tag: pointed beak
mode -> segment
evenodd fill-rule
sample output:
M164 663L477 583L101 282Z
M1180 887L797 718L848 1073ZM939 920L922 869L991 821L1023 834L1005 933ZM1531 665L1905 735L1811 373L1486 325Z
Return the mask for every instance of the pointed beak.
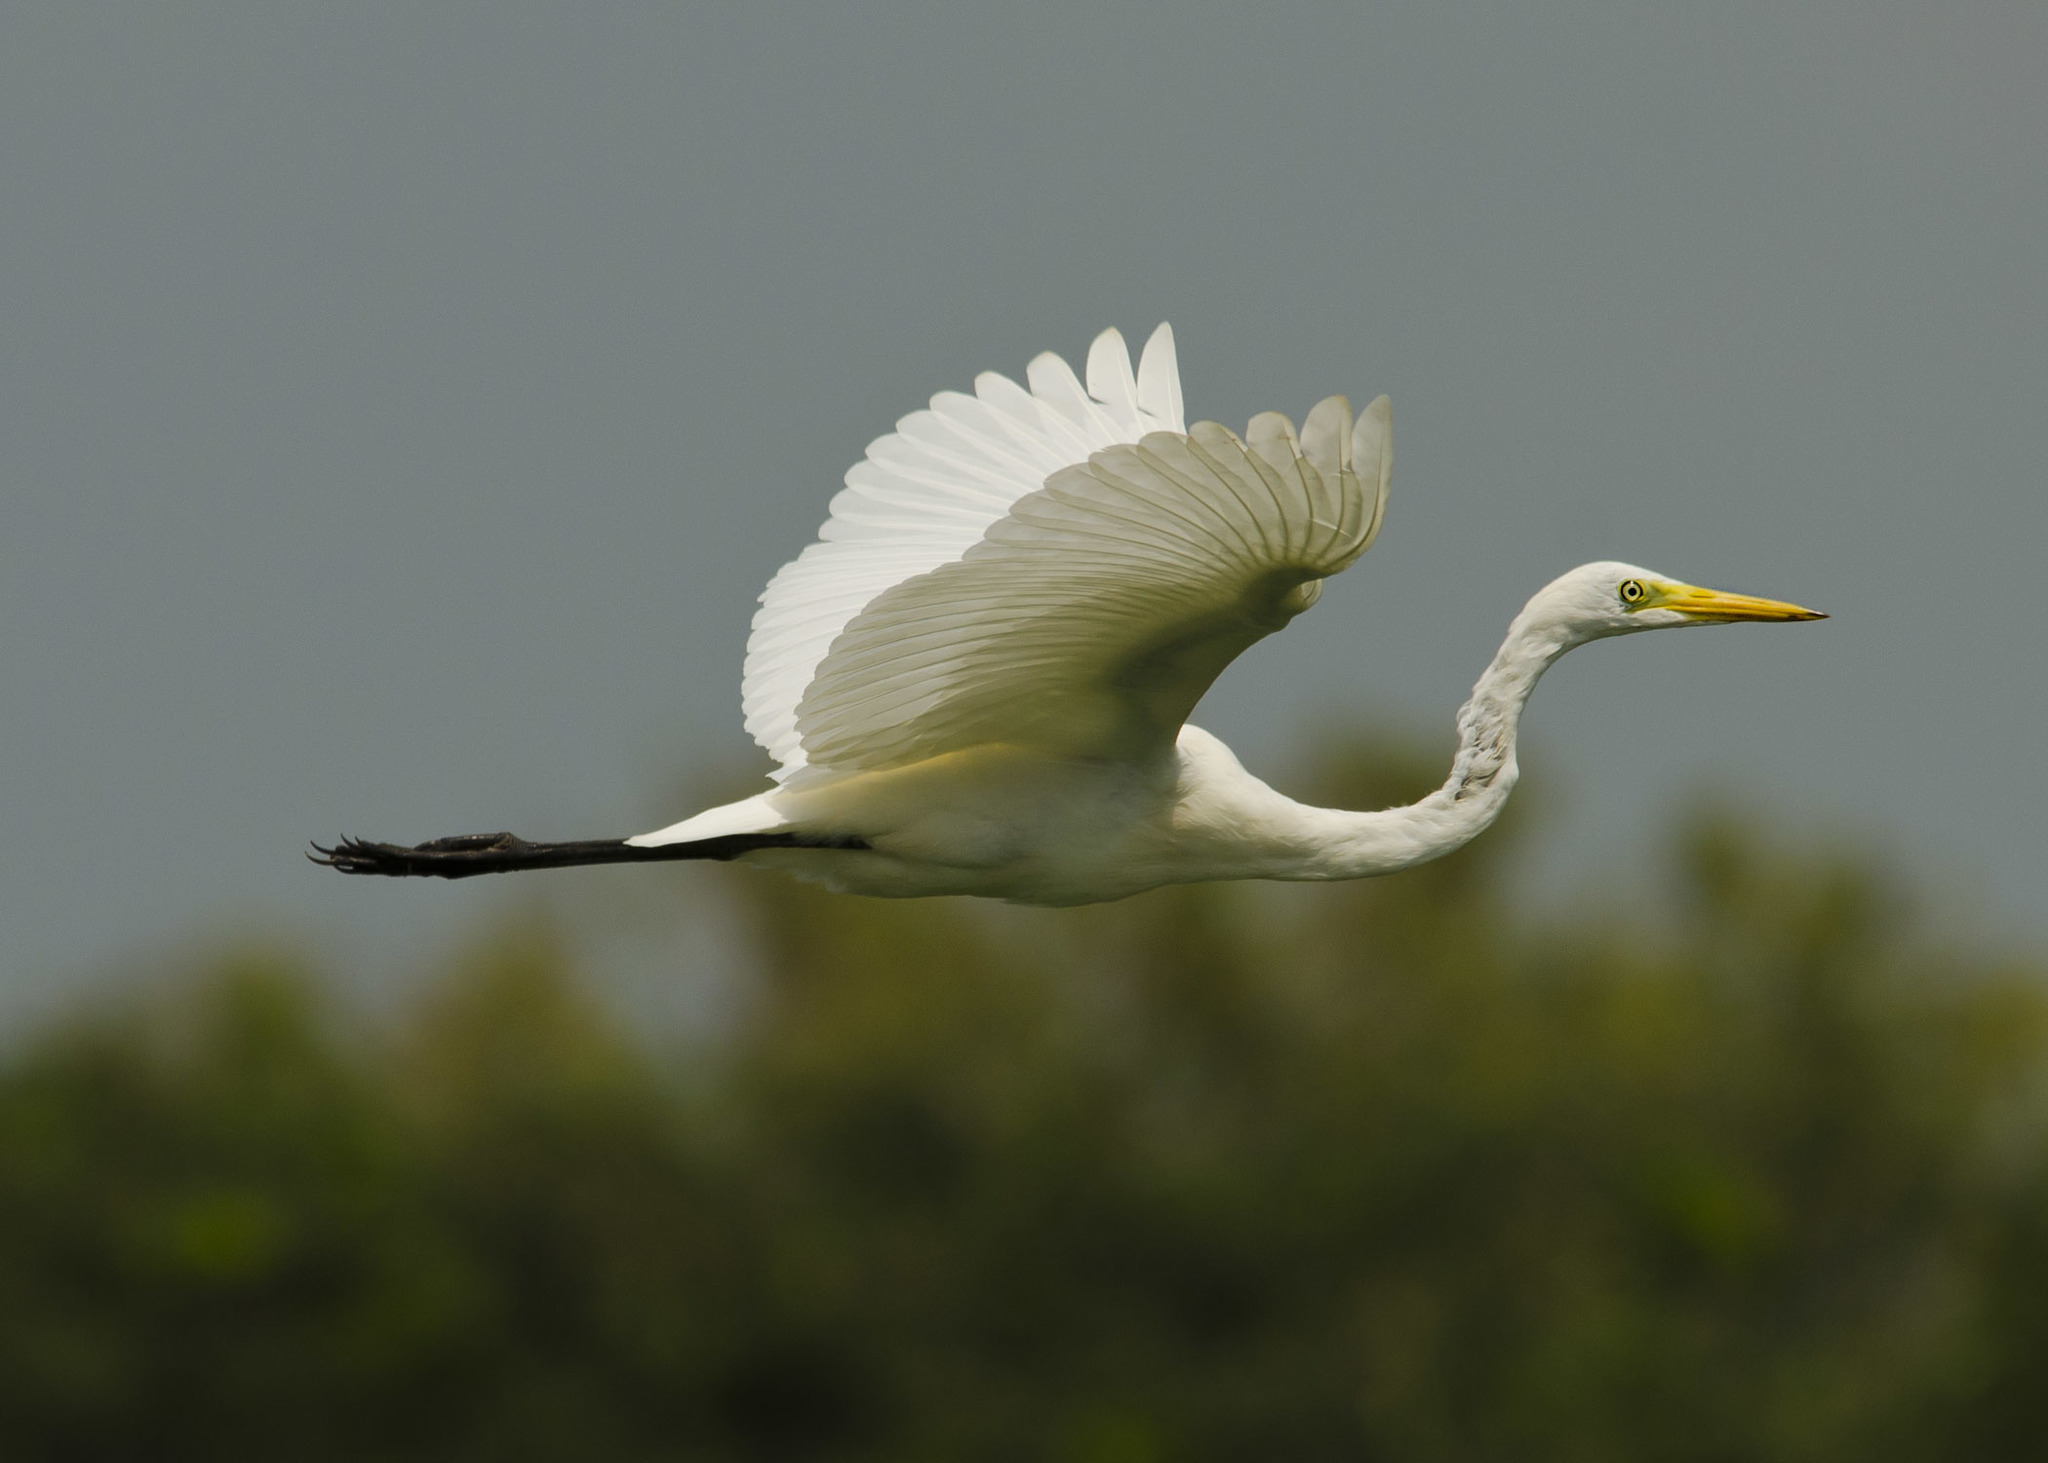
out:
M1759 621L1764 622L1805 621L1827 619L1827 615L1791 603L1680 584L1659 585L1660 593L1654 603L1656 607L1676 610L1698 620L1709 622Z

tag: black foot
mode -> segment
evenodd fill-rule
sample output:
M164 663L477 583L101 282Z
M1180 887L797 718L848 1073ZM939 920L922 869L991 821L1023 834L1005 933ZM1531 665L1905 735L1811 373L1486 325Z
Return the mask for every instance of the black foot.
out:
M344 837L334 848L314 844L309 860L351 875L426 876L454 879L526 865L537 847L509 832L453 836L430 840L414 847Z

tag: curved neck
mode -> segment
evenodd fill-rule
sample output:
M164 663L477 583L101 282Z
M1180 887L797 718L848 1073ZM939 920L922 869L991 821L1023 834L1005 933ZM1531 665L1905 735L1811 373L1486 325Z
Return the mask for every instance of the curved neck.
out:
M1519 775L1515 749L1520 715L1542 674L1561 656L1581 641L1568 638L1554 622L1538 622L1526 610L1513 621L1503 642L1457 715L1458 746L1449 776L1441 788L1410 806L1370 812L1309 809L1309 847L1301 870L1281 877L1338 880L1396 871L1448 854L1479 834L1497 819Z

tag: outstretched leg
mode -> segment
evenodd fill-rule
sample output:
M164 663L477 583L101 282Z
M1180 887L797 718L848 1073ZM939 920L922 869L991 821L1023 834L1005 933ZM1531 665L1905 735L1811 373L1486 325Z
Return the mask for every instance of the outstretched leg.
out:
M422 876L455 879L488 873L596 864L686 860L727 861L757 849L794 847L864 849L870 846L860 838L770 832L732 835L658 847L639 847L618 839L535 843L507 832L438 838L413 847L346 838L332 848L315 844L307 857L316 863L353 875Z

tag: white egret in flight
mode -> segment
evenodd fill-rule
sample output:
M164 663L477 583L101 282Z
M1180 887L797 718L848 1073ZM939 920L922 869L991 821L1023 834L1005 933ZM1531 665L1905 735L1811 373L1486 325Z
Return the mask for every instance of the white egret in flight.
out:
M1583 564L1539 590L1518 615L1457 718L1458 748L1445 785L1413 805L1371 812L1297 804L1245 771L1221 741L1184 720L1229 661L1315 603L1323 580L1351 565L1375 539L1391 472L1390 406L1383 396L1356 418L1344 397L1322 400L1297 430L1277 412L1254 416L1242 437L1211 421L1185 426L1172 332L1161 324L1133 372L1122 336L1106 330L1088 352L1086 387L1050 352L1029 363L1026 388L994 372L903 419L850 470L817 541L773 577L752 624L742 688L747 730L780 763L773 789L627 839L535 844L508 834L458 836L407 847L352 839L316 851L319 861L349 874L459 876L519 869L672 859L745 859L849 892L878 896L977 895L1051 906L1113 900L1168 883L1231 879L1336 880L1393 872L1454 851L1494 822L1515 783L1517 721L1540 676L1565 652L1596 639L1663 627L1824 618L1797 605L1704 589L1622 562Z

